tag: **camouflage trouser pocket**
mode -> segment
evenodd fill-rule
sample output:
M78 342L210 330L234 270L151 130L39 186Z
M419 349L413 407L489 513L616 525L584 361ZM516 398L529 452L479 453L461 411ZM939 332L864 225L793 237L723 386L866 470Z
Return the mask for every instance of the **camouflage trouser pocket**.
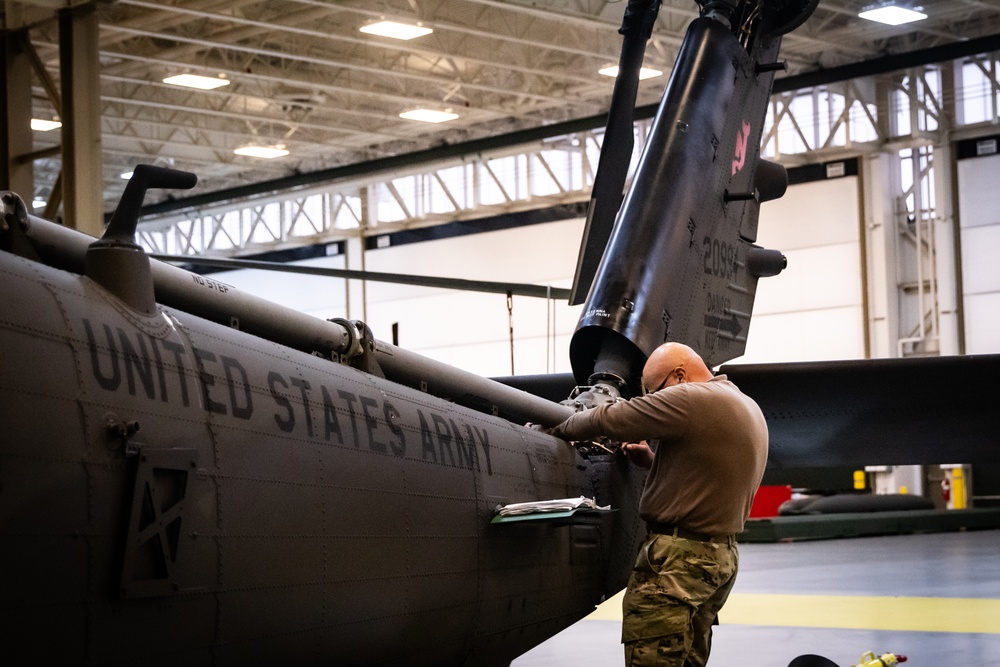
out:
M675 634L626 643L624 649L626 667L683 667L688 651L683 634Z
M680 633L689 634L692 624L692 617L705 606L712 615L721 607L736 569L736 549L727 543L709 543L676 538L668 535L650 535L640 550L623 600L623 642L631 642ZM713 599L721 588L725 591L720 600Z

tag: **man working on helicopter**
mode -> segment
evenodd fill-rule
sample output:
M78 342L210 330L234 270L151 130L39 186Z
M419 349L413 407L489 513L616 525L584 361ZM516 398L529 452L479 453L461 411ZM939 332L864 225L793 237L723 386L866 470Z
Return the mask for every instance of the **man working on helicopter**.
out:
M579 412L546 432L569 441L586 440L601 435L624 442L623 452L630 461L649 470L640 503L640 513L649 530L631 574L623 604L623 635L626 665L630 667L658 666L703 667L707 662L711 646L712 627L733 586L739 561L734 536L742 531L766 464L768 437L765 420L757 404L723 376L715 376L692 348L679 343L665 343L654 351L645 365L642 377L644 396Z

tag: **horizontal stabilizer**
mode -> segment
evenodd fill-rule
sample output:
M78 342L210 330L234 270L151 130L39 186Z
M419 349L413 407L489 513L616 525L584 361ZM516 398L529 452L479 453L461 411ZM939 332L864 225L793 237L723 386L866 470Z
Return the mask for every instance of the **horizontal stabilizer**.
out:
M769 468L966 463L996 463L1000 416L994 396L982 388L992 386L1000 371L1000 355L980 355L724 366L719 370L761 405L768 423L770 437Z

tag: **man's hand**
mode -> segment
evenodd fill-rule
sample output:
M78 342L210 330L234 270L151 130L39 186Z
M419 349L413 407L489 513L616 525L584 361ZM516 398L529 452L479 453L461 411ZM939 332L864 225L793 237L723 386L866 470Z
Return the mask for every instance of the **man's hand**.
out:
M621 448L622 451L628 460L638 466L645 469L649 469L652 465L654 453L645 440L638 443L624 443Z

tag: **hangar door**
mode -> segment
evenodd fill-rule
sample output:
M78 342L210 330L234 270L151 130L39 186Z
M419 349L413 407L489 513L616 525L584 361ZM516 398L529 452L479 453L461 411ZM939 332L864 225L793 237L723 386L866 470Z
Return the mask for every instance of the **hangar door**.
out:
M783 198L762 204L757 245L782 251L787 257L788 266L780 275L760 280L749 333L746 353L738 362L748 363L850 359L865 358L863 285L862 274L864 261L860 237L860 183L857 158L789 170L789 188Z
M1000 190L997 177L1000 172L999 136L961 142L956 146L958 179L963 310L965 333L965 352L969 354L1000 353L1000 272L996 269L997 251L1000 246Z

